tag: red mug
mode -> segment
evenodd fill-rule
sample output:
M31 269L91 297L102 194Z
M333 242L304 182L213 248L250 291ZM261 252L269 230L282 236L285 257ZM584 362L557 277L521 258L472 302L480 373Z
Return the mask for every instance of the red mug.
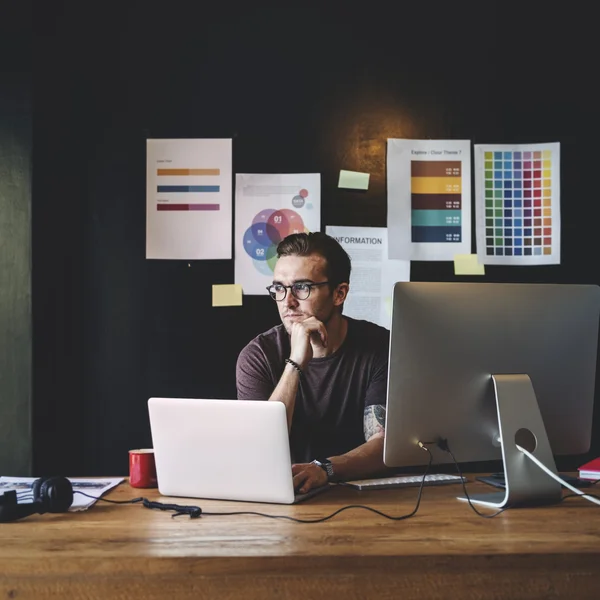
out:
M153 449L136 449L129 451L129 482L132 487L139 488L153 488L157 487L157 477L154 453Z

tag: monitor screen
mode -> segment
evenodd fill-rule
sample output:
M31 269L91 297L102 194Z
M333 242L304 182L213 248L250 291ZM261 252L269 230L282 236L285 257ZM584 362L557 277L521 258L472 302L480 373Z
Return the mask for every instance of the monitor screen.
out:
M458 463L504 459L501 446L505 438L501 436L495 375L528 375L543 424L529 428L545 428L552 455L583 454L590 449L595 385L600 305L600 287L594 285L400 282L393 289L384 461L388 467L406 467L427 464L428 456L417 444L442 438L447 440ZM522 416L526 426L529 405L515 396L508 411L505 434ZM448 452L434 452L436 463L454 462ZM543 432L535 430L533 434L543 438ZM510 392L503 396L510 402Z

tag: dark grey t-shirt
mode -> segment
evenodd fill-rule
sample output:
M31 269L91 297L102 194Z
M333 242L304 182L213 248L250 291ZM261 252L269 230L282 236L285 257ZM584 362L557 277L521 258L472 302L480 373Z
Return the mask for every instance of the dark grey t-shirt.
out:
M311 461L345 453L365 443L363 424L365 406L386 403L389 338L389 330L372 323L345 317L348 322L347 336L342 346L332 355L311 360L300 379L290 436L292 459L294 463ZM236 372L238 398L244 400L268 400L280 379L285 366L285 360L290 354L290 339L283 325L279 325L256 337L243 349L238 358Z

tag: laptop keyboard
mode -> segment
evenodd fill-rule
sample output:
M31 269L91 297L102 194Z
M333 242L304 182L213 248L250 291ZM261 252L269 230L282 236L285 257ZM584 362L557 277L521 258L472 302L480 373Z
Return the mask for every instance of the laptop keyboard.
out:
M388 489L407 487L416 487L420 486L423 479L423 475L409 475L405 476L395 476L391 477L349 481L343 484L361 490ZM466 482L466 478L450 474L427 474L425 477L424 486L441 485Z
M324 485L324 486L313 488L306 493L295 493L295 497L294 502L295 503L301 502L330 489L332 487L328 485Z

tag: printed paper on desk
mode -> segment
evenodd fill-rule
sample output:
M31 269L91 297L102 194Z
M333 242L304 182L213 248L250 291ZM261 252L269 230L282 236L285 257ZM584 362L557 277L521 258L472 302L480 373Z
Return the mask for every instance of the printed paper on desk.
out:
M339 178L338 187L351 189L368 190L370 174L366 173L343 170L340 170L340 174Z
M116 478L87 479L77 478L67 478L72 483L74 495L72 504L68 512L76 512L86 510L94 504L102 495L122 482L125 478L120 477ZM31 491L33 482L38 478L30 477L12 477L0 476L0 493L13 490L17 491L18 502L23 504L32 503L33 499ZM93 497L91 498L76 492L81 492Z

